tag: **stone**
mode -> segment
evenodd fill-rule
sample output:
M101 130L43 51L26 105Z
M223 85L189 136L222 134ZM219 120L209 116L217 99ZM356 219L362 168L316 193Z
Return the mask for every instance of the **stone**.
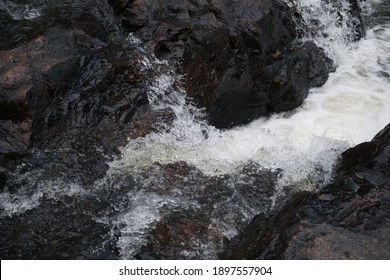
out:
M326 81L329 72L334 70L332 63L319 48L312 44L295 45L293 42L297 35L293 18L293 11L282 1L240 1L228 2L219 0L207 1L184 1L147 3L138 0L128 4L124 11L118 11L127 30L135 34L149 44L159 58L177 62L177 71L186 77L185 86L187 95L199 106L205 108L209 115L209 123L219 128L227 128L248 123L254 119L274 113L293 109L302 104L311 87L322 85Z
M390 259L389 249L390 241L389 235L390 185L389 163L390 153L390 125L388 125L370 142L363 143L346 151L336 170L334 182L317 193L302 192L294 195L279 212L264 219L260 216L253 219L249 226L243 232L242 238L236 244L234 249L227 256L228 258L293 259Z

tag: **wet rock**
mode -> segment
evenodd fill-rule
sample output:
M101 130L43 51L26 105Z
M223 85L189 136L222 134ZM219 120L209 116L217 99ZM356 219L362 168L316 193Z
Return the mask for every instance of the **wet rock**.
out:
M273 193L278 173L263 169L255 164L250 164L233 174L217 177L207 177L199 171L183 162L158 166L158 171L147 170L145 176L153 174L153 181L146 185L145 189L157 193L161 196L166 196L192 202L186 207L178 207L172 211L160 210L164 214L149 234L148 241L134 257L138 259L216 259L230 248L234 238L256 214L261 213L265 215L270 210L272 202L270 198ZM144 182L149 179L145 178Z
M107 225L95 221L93 216L86 213L89 209L80 205L68 198L63 201L43 200L38 208L28 211L22 215L10 217L3 217L0 221L2 232L0 239L0 256L4 259L114 259L118 258L115 248L109 241L109 228ZM104 243L105 239L109 242Z
M5 187L7 180L6 172L2 170L0 170L0 192L3 192L5 189Z
M259 223L259 218L255 218L245 232L249 232L253 234L244 234L231 257L261 258L268 259L390 259L389 249L390 241L389 237L390 183L389 167L390 161L390 126L386 126L371 142L363 143L346 151L337 169L337 174L333 183L318 193L299 193L292 198L276 216L275 221L271 219L267 224Z
M256 118L276 112L289 110L301 105L310 87L322 85L327 79L329 72L333 70L332 64L322 51L313 44L293 45L296 35L293 11L282 1L241 1L229 2L216 0L212 1L187 1L183 1L147 3L142 1L131 1L126 5L121 1L116 1L122 8L117 11L125 27L149 44L158 57L178 62L178 71L186 75L186 92L200 107L205 107L209 115L209 122L220 129L247 123Z
M1 206L1 210L12 208L13 215L0 213L0 223L2 231L0 239L0 255L2 259L119 259L119 253L116 246L118 236L108 222L107 216L118 211L117 205L126 205L128 198L127 194L136 188L131 175L123 176L120 182L115 181L111 182L109 177L105 182L113 185L97 184L92 188L75 184L70 184L65 181L50 181L43 179L34 182L36 169L30 171L27 165L20 176L25 178L8 178L7 189L9 195L19 194L11 201L5 201ZM12 190L12 183L17 183L17 187ZM35 191L34 197L29 195ZM22 197L26 201L19 201ZM36 191L31 188L38 188ZM32 201L37 198L36 202Z
M144 113L147 106L146 91L139 65L140 54L134 47L127 43L124 35L120 37L118 32L119 28L114 15L109 6L100 1L92 8L87 5L95 1L58 2L48 0L35 2L25 7L37 12L36 17L22 19L27 22L34 21L45 26L41 32L33 36L24 44L15 44L16 48L0 51L0 59L4 62L0 68L0 153L28 153L30 149L46 150L45 153L33 153L41 160L50 158L45 164L54 166L46 166L48 171L56 177L76 178L80 181L88 184L103 176L108 167L105 163L110 157L118 152L118 146L123 145L128 137L136 130L130 124L133 117ZM8 2L0 7L11 17L23 16L22 7L14 6ZM32 160L37 167L43 165L37 160Z
M349 26L354 30L354 34L351 34L353 40L358 40L364 37L366 33L365 27L365 23L363 17L360 4L358 3L361 1L355 0L350 0L348 1L350 6L348 12L350 16Z
M228 85L229 91L221 97L216 99L210 117L211 123L216 124L217 127L230 127L236 125L247 123L260 116L265 116L275 112L289 111L301 105L307 96L310 88L322 86L327 80L329 71L334 70L332 61L320 50L312 43L306 43L284 53L278 49L263 61L256 60L256 58L251 59L250 76L245 77L246 73L241 78L247 79L253 87L247 88L245 92L241 92L243 88L231 91L238 85Z

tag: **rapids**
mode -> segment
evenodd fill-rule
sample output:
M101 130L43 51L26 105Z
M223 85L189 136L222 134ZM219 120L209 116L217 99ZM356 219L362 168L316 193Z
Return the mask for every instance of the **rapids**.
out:
M108 163L110 168L105 177L96 183L93 191L80 185L34 179L34 174L29 173L19 179L25 186L34 185L34 189L23 188L18 192L11 194L5 192L0 194L1 217L16 215L38 206L42 197L59 199L63 196L95 196L102 189L120 189L130 181L132 186L116 201L110 199L110 208L97 214L95 220L108 225L111 229L111 239L115 241L121 257L125 259L134 258L148 244L150 236L160 221L174 219L176 215L189 215L199 221L207 220L207 232L188 240L188 245L178 245L176 257L212 259L217 258L227 240L232 240L253 217L260 213L267 213L280 206L284 198L290 191L317 190L331 182L333 170L342 152L353 146L371 139L390 122L390 22L387 14L380 11L389 7L390 1L369 0L361 2L367 24L366 37L358 41L345 37L352 25L343 8L336 12L328 5L319 0L288 0L290 4L302 13L303 17L298 24L306 33L300 40L311 40L324 49L337 65L337 70L331 74L325 85L319 88L313 88L302 106L290 112L275 114L229 130L220 130L207 124L203 110L197 107L186 96L181 76L177 74L169 61L160 60L130 32L127 42L138 47L143 56L139 63L143 73L153 72L155 79L147 82L149 102L154 110L170 110L177 116L171 124L162 124L157 127L157 131L136 139L129 139L120 156ZM176 184L171 185L164 172L179 162L185 171ZM29 7L18 10L11 5L12 13L15 18L33 18L39 15L39 10ZM260 173L269 179L268 184L257 177ZM348 1L342 0L341 6L346 6Z
M144 72L153 69L163 69L150 85L149 100L156 109L171 109L177 117L171 127L164 127L160 132L150 134L145 137L129 141L128 145L123 149L121 158L110 163L111 175L144 170L156 163L167 164L182 161L194 166L208 176L222 176L240 171L247 163L255 163L263 168L271 170L281 170L275 191L272 197L272 208L287 186L293 186L301 190L317 190L331 181L333 169L342 152L355 145L372 139L390 120L390 26L388 22L368 26L366 37L358 42L344 36L349 28L348 19L341 9L338 13L318 0L299 0L292 3L303 12L305 24L311 29L310 22L321 22L321 26L312 30L301 40L312 40L325 49L327 54L337 63L337 71L331 74L326 84L320 88L313 88L303 105L292 112L276 114L268 118L261 118L247 125L227 130L218 130L201 120L203 112L195 107L190 100L186 100L184 91L177 84L181 79L169 65L167 61L161 61L152 55L147 53L142 63ZM190 196L181 201L177 198L156 196L156 194L144 192L151 186L141 175L136 183L144 186L132 201L132 205L118 221L125 223L119 243L123 257L128 258L146 241L145 235L161 217L161 208L164 204L173 207L187 207L192 204L196 204L196 195ZM367 17L374 13L376 5L381 5L378 1L366 1L363 8ZM222 235L231 238L236 231L217 224ZM246 219L259 212L250 204L250 209ZM337 18L342 13L345 20L338 24ZM218 216L219 223L223 223L225 216ZM202 257L216 257L209 252ZM231 210L235 209L238 205L230 205ZM208 243L200 247L213 247ZM130 34L131 41L138 41ZM250 198L250 203L256 204Z

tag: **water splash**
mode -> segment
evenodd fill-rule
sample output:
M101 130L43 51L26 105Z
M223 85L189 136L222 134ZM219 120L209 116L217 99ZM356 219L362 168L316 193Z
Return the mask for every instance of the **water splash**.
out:
M41 16L41 7L33 7L34 6L28 4L22 5L13 2L8 0L3 0L0 4L0 9L7 11L11 18L15 20L31 20L37 18ZM40 3L34 3L39 6L39 4L43 4L38 1Z
M241 194L235 198L231 192L223 202L214 202L210 218L209 234L231 239L238 233L239 225L244 224L260 211L268 211L288 187L303 190L315 190L330 182L334 166L342 152L352 146L371 139L379 131L390 122L390 82L389 77L390 45L390 26L378 26L367 31L367 37L358 42L352 42L352 37L346 37L354 27L347 17L347 1L341 1L340 8L336 13L333 6L318 0L300 0L293 3L302 12L305 24L313 30L303 39L316 41L338 64L338 68L323 87L312 89L309 96L302 106L291 112L274 115L267 119L261 118L247 125L227 130L218 130L202 121L203 112L196 109L186 97L180 84L181 78L166 61L160 61L152 55L146 55L141 64L144 70L158 69L155 80L150 83L149 102L155 110L168 109L175 113L176 119L172 125L145 137L131 140L122 151L122 157L111 163L111 168L117 172L138 172L156 164L169 164L182 161L194 166L206 176L218 178L232 175L235 179L230 183L224 183L232 190L237 190L239 174L244 166L251 162L265 169L281 172L273 196L268 197L272 203L264 202L260 205L256 204L256 200ZM168 202L168 197L163 198L157 197L142 205L142 213L137 219L138 207L129 208L121 221L125 224L122 231L126 238L121 240L122 256L127 258L136 252L134 245L136 240L145 242L143 234L147 235L153 226L162 216L155 200ZM211 241L209 236L203 239L191 239L192 250L184 250L181 254L192 258L201 255L205 258L216 256L222 245ZM193 193L179 196L188 200L198 201L197 194L205 182L200 180ZM139 179L140 189L148 189L148 184ZM138 234L136 238L132 239L135 230ZM133 36L130 40L138 42ZM180 187L175 192L181 193ZM245 189L252 184L247 183ZM148 216L138 221L144 215Z

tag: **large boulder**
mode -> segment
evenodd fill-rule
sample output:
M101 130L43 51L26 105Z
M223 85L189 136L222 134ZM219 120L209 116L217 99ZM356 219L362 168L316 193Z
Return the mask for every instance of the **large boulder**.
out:
M332 62L325 56L324 52L311 43L301 44L295 43L296 31L293 12L284 1L271 1L267 0L225 1L220 0L204 1L199 0L163 1L112 1L111 2L127 30L132 32L149 44L159 58L180 62L177 70L185 76L185 85L188 95L200 106L207 109L210 123L219 128L228 128L236 125L248 123L255 118L277 112L289 110L301 105L311 87L321 86L327 79L329 72L333 70Z

